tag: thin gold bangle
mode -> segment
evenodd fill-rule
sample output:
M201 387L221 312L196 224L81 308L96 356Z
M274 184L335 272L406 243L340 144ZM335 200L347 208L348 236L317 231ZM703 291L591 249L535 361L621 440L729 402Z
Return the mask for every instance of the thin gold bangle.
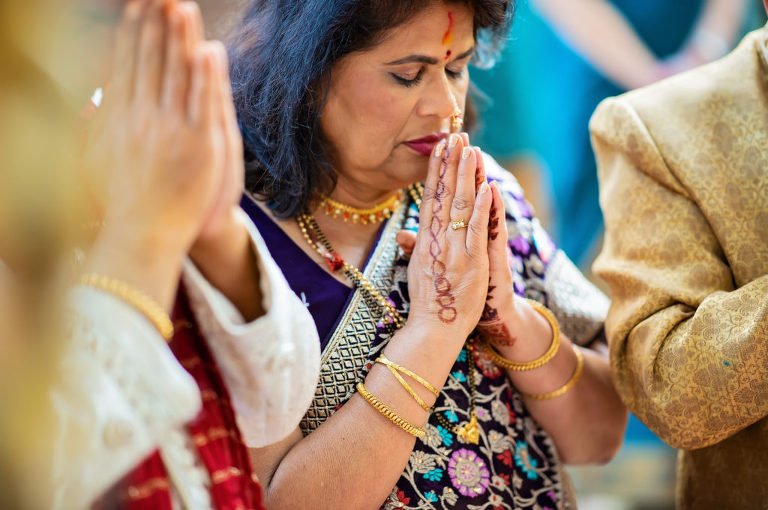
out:
M173 324L169 316L161 306L150 297L122 281L102 275L93 273L89 273L82 276L79 281L80 285L93 287L111 294L132 306L144 315L157 329L163 338L168 341L173 337L174 331Z
M430 391L437 397L440 393L439 390L426 380L410 370L389 360L383 353L376 360L377 363L381 363L402 373L414 379Z
M573 374L569 381L567 382L561 387L551 392L543 394L531 394L523 393L523 396L529 398L536 400L548 400L560 396L568 391L577 383L581 376L583 369L583 355L580 349L574 347L573 350L577 359L577 364Z
M425 411L431 411L431 406L429 405L417 394L414 391L410 386L395 368L389 365L386 365L389 370L400 383L403 387L409 394Z
M397 426L406 432L418 438L424 437L426 433L424 429L414 426L400 416L394 411L369 392L362 382L361 382L356 385L357 390L361 395L371 406Z
M543 305L536 301L526 298L526 300L534 309L538 313L546 319L550 325L553 335L551 344L547 351L539 358L529 362L515 362L502 357L487 341L485 344L485 349L491 359L500 367L514 371L530 371L541 367L553 359L557 352L561 343L559 323L553 313Z

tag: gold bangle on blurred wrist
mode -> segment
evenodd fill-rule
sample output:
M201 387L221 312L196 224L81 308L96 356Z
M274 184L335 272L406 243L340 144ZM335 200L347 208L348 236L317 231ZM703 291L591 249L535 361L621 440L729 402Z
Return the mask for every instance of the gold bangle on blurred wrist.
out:
M364 384L361 382L356 385L357 392L375 409L394 424L406 432L418 438L424 437L426 433L424 428L420 428L413 425L401 417L394 411L368 391Z
M530 371L541 367L553 359L559 349L561 341L559 324L553 313L543 305L536 301L525 298L534 310L547 320L552 330L553 336L550 346L546 352L539 358L529 362L515 362L502 357L487 341L485 344L485 350L494 363L500 367L514 371Z
M163 308L155 301L150 297L126 283L119 280L95 273L90 273L82 276L79 281L80 285L96 288L113 295L135 308L145 316L157 329L163 338L168 342L173 336L174 330L172 321Z
M573 350L577 359L577 364L573 374L569 381L567 382L561 387L551 392L543 394L531 394L523 393L523 396L535 400L548 400L562 395L571 389L578 381L582 375L583 367L583 355L580 349L574 346Z

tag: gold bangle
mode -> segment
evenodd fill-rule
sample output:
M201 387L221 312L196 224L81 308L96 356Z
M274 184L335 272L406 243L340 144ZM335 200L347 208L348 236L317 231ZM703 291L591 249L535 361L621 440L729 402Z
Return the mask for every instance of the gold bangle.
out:
M426 380L408 369L391 361L383 353L376 359L376 363L381 363L406 375L414 379L430 391L437 397L440 393L439 390L432 385Z
M151 298L128 284L119 280L102 275L91 273L82 276L79 281L80 285L92 287L107 292L120 299L132 306L144 315L157 329L163 338L168 341L173 337L174 331L173 324L169 316L161 306Z
M573 350L577 359L577 364L573 374L569 381L567 382L561 387L551 392L543 394L529 394L523 393L523 396L537 400L545 400L557 397L567 392L577 383L581 376L583 369L583 355L580 349L574 347Z
M515 371L530 371L541 367L553 359L559 349L561 341L559 324L553 313L543 305L536 301L526 298L526 300L534 309L538 313L546 319L550 325L553 335L551 344L547 351L539 358L529 362L515 362L502 357L487 341L485 344L485 349L489 356L495 364L503 368Z
M394 376L400 383L403 387L416 402L426 411L430 411L431 407L417 394L414 391L410 386L394 367L387 365L387 367Z
M369 392L362 382L361 382L356 385L356 389L367 402L382 415L406 432L418 438L424 437L426 433L424 429L414 426L400 416L394 411Z

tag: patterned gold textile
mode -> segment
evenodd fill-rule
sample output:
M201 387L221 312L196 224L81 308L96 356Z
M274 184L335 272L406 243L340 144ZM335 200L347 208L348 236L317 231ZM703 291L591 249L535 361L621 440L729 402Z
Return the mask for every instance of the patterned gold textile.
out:
M720 61L654 85L602 102L590 123L597 157L606 230L605 246L594 269L610 286L613 302L606 324L615 383L626 404L660 437L681 450L678 467L678 508L683 509L768 509L768 244L768 27L748 35L735 51Z

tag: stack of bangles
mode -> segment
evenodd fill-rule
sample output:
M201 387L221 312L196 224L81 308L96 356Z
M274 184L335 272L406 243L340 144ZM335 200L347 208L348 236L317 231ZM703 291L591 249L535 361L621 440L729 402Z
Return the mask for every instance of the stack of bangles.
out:
M143 314L154 326L166 341L170 341L174 333L173 323L164 309L150 297L126 283L122 281L99 274L90 273L82 276L79 281L80 285L95 288L110 294L130 305Z
M486 352L493 362L500 367L513 371L528 371L540 368L552 360L558 351L561 343L559 324L553 313L539 302L530 299L526 299L536 312L543 316L550 324L553 334L552 342L548 350L538 359L528 362L514 362L503 357L486 341L484 345ZM522 393L525 397L537 400L545 400L555 398L569 391L580 379L583 369L583 355L579 349L574 347L573 350L576 356L577 363L573 375L564 385L554 391L543 394L532 394Z
M437 396L439 395L439 390L423 378L410 370L395 363L386 358L383 353L376 359L376 363L386 366L411 397L426 411L430 411L431 406L424 401L411 387L401 374L403 374L413 379ZM361 396L375 409L393 423L410 434L418 438L424 437L426 432L424 428L416 427L400 416L393 410L368 391L364 384L361 382L355 387Z

